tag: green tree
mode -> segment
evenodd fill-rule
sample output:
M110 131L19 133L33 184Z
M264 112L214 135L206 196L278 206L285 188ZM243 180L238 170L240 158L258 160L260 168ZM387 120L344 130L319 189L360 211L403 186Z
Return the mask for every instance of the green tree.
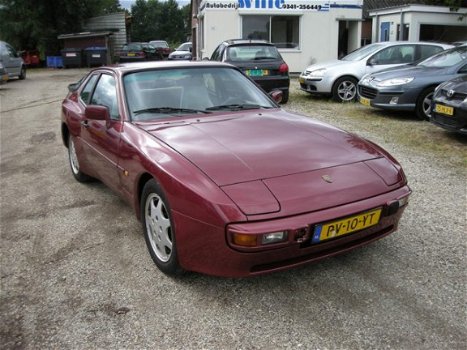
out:
M0 0L0 39L4 40L12 44L15 48L22 49L27 49L38 48L43 54L50 55L56 54L60 47L60 43L56 37L60 34L78 32L82 30L82 26L88 18L116 11L121 10L118 0L69 0L65 1L59 0Z
M185 10L178 7L178 3L174 0L161 1L157 0L138 0L131 6L131 13L132 19L130 32L132 41L139 41L146 42L152 40L165 40L170 43L179 43L185 40L188 32L190 33L191 21L187 27Z

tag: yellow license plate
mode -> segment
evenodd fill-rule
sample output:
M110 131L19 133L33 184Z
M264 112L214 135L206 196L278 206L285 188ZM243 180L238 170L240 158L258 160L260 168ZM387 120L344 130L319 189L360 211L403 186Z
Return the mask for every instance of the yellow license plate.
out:
M305 78L300 77L299 79L299 83L304 84L305 82Z
M381 207L361 214L330 222L316 225L313 234L312 243L318 243L333 238L349 234L378 224L381 216Z
M364 98L365 97L360 97L360 103L366 106L370 106L370 99Z
M449 115L447 116L452 116L454 112L454 109L451 107L438 104L435 104L435 112L442 114Z
M130 52L126 55L129 56L135 56L135 53Z
M251 70L246 70L246 75L253 77L269 76L269 70L255 69Z

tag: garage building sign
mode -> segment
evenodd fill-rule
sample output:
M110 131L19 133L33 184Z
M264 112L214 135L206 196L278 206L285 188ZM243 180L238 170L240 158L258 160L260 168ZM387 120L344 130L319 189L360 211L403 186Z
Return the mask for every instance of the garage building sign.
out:
M303 12L304 11L328 11L332 6L330 1L316 0L235 0L231 1L227 0L209 0L202 3L200 8L201 12L205 9L215 9L228 10L228 9L245 11L252 10L259 10L278 11L278 12L294 10ZM355 1L351 2L355 4Z

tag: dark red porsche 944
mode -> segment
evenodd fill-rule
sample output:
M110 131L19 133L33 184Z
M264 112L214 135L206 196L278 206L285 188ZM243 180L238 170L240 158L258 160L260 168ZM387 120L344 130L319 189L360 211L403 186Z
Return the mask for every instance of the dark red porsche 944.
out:
M159 269L168 274L178 274L186 270L221 276L250 276L284 269L312 262L357 248L385 236L394 231L405 208L410 192L405 175L396 160L380 147L364 139L318 121L282 110L277 103L282 93L274 90L269 97L236 68L226 64L210 62L147 62L94 69L79 82L71 85L62 107L62 137L68 152L72 174L80 183L96 177L128 201L141 221L149 253Z

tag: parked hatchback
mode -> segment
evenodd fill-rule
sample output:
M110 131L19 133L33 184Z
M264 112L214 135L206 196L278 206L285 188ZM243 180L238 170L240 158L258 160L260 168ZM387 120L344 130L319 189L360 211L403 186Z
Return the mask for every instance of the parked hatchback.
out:
M467 74L446 82L438 86L434 93L432 109L432 113L430 121L436 125L441 127L447 130L456 132L467 135Z
M356 89L358 81L366 74L373 73L386 69L413 63L424 59L453 46L445 44L422 42L381 42L368 45L358 49L340 59L312 65L306 68L300 75L299 79L301 90L305 91L312 94L330 94L334 100L341 102L346 101L352 101L356 99L357 93Z
M16 77L20 79L26 79L26 67L23 60L14 48L9 44L3 41L0 41L0 62L3 66L4 70L8 76L8 79Z
M176 50L169 54L168 59L171 60L192 60L192 42L186 42L182 44L176 49Z
M226 62L236 66L252 79L267 92L274 90L280 90L283 92L282 103L287 103L289 96L289 88L290 82L288 65L286 64L275 45L262 40L249 40L240 39L236 40L228 40L223 42L215 49L211 57L211 61L217 61Z
M163 58L161 53L157 52L156 48L148 43L135 42L124 45L120 52L119 59L120 62L136 62L143 61L160 60Z
M358 85L358 91L361 103L368 106L389 110L411 111L416 112L417 117L421 119L429 119L431 114L431 106L434 89L440 84L448 80L467 74L467 46L462 46L441 52L415 65L393 69L386 71L368 75L362 78Z
M162 40L153 40L148 43L153 46L154 46L159 53L165 58L167 58L172 51L167 42L168 41Z

